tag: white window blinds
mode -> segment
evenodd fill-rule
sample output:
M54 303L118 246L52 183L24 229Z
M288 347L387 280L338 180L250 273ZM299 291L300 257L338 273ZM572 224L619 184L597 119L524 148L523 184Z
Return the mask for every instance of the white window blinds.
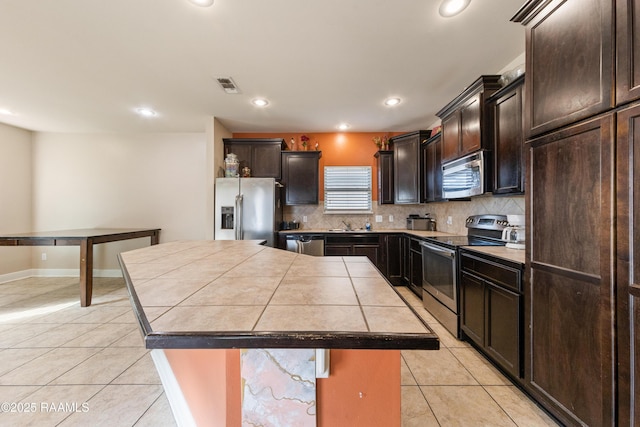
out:
M372 208L371 193L371 166L325 166L324 171L324 186L325 192L324 197L325 213L370 213Z

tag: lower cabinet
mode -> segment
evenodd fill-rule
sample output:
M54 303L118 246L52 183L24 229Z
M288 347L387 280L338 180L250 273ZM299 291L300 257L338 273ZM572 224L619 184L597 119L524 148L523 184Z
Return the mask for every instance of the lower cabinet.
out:
M522 280L523 266L520 264L463 251L461 255L460 295L461 327L463 334L474 343L492 360L516 379L523 379L523 326L524 322L523 311Z
M375 266L381 269L384 263L384 260L382 248L380 244L380 235L376 234L368 234L366 235L345 233L347 234L325 235L325 256L367 256Z
M403 280L403 244L404 236L400 234L389 234L384 236L386 266L385 275L392 284L397 286L405 284Z
M422 256L420 242L418 239L410 238L409 261L409 270L408 280L409 288L420 298L422 298Z

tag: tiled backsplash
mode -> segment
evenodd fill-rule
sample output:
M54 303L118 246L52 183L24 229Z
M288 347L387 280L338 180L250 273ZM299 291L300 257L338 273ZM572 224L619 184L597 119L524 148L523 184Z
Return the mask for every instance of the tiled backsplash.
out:
M437 222L437 230L454 234L466 234L465 221L468 216L479 214L525 214L525 203L524 196L498 197L488 195L473 198L469 201L453 201L413 205L373 205L373 214L349 215L324 214L322 202L318 205L285 206L284 215L286 221L298 220L301 229L321 229L343 228L342 221L351 224L353 228L363 228L368 218L373 229L406 229L406 218L411 214L418 214L422 215L429 213ZM382 222L376 222L376 215L382 216ZM447 224L447 218L451 216L451 225ZM306 215L307 222L302 221ZM391 216L394 221L389 221Z

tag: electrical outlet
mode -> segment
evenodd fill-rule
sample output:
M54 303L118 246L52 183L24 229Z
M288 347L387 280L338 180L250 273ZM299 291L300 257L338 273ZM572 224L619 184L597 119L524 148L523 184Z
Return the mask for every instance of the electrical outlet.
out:
M453 221L452 220L452 216L448 216L447 219L446 224L448 225L452 225Z
M389 222L394 222L394 217L393 215L389 215Z
M306 223L307 221L307 216L303 216L303 223Z
M47 260L47 256L46 252L43 252L41 255L41 257L42 261L46 261Z
M376 223L380 223L384 220L383 219L382 215L376 215L375 218Z

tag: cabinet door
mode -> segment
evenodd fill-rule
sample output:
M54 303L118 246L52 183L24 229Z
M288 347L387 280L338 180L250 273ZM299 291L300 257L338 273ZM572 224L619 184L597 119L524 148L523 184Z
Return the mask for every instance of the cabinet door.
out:
M616 47L617 53L616 57L617 61L616 70L616 104L619 105L635 100L640 99L640 37L637 29L640 28L640 9L636 0L616 0Z
M424 190L425 197L424 201L429 202L442 201L442 168L441 153L442 149L441 136L439 133L437 136L429 140L424 149L425 173L425 192Z
M422 256L420 252L411 249L410 253L411 261L410 259L411 267L411 273L410 278L412 287L417 293L421 295L422 287Z
M319 162L320 152L282 152L283 183L285 187L285 204L289 205L318 204L319 172Z
M352 245L348 244L334 244L328 245L328 243L325 247L325 256L349 256L353 255L353 249Z
M485 343L485 285L483 281L465 272L461 272L460 291L461 329L466 335L478 345L484 347Z
M394 163L393 151L380 151L376 154L378 171L377 176L378 183L377 186L378 191L377 198L377 204L394 204L394 168L393 161Z
M460 114L458 110L450 115L442 119L442 162L446 162L457 158L460 151Z
M640 253L640 186L636 183L640 182L640 105L635 105L618 113L617 136L617 185L618 191L617 216L617 263L618 369L618 401L619 425L631 425L640 426L640 333L637 328L640 323L640 264L635 255Z
M419 165L420 161L419 154L420 144L418 135L407 138L394 140L394 182L395 204L416 204L420 202L419 181Z
M238 159L239 163L239 167L238 171L240 174L244 167L249 167L253 173L252 154L252 149L251 145L245 144L225 144L225 158L230 152L236 155Z
M524 7L514 20L526 23L526 106L525 127L532 135L538 135L605 111L613 105L613 83L614 57L611 53L613 48L613 0L572 1L562 0L545 1L545 8ZM541 5L543 1L529 1Z
M518 294L501 289L488 282L487 288L486 339L486 350L495 361L516 378L521 378L521 323L521 298Z
M257 144L252 146L252 168L251 175L254 177L272 177L277 179L281 179L281 148L279 145L269 144Z
M492 111L494 144L494 185L493 194L523 193L524 189L524 175L522 170L523 148L522 97L522 83L489 104Z
M482 127L481 123L482 115L482 110L481 95L477 94L469 99L460 110L460 156L471 153L480 149L482 140L481 135Z
M402 276L404 284L411 284L411 273L410 250L410 238L406 236L402 236Z
M531 176L528 191L530 195L530 225L527 236L530 271L525 294L525 318L530 320L527 339L529 363L525 376L530 385L529 390L565 423L603 426L614 424L614 373L616 369L612 349L615 305L613 300L615 279L610 269L613 261L613 228L616 222L613 216L615 189L613 180L614 126L613 115L605 115L530 141L531 147Z
M379 262L380 254L380 249L379 245L362 244L353 244L352 254L356 256L367 256L374 265L378 266Z
M390 282L395 285L402 285L402 235L390 234L386 236L386 258L387 262L386 275Z

